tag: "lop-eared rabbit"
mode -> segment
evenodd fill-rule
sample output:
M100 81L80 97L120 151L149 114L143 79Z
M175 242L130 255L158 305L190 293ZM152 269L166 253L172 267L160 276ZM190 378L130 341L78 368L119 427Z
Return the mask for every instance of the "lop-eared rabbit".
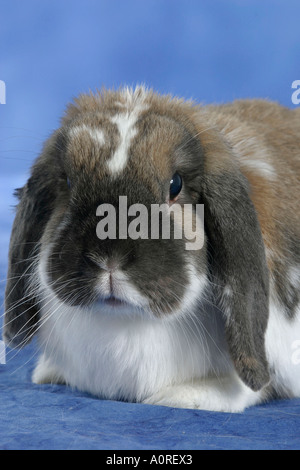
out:
M51 135L33 166L29 180L17 193L19 200L11 236L4 329L4 337L8 346L23 347L36 335L42 353L32 376L35 383L64 383L102 398L178 407L235 412L276 397L300 397L300 109L292 110L264 100L238 100L231 104L204 106L138 87L134 89L107 90L81 95L68 106L59 128ZM119 196L126 196L128 205L141 204L149 210L154 205L189 207L191 223L196 224L196 209L199 204L204 206L203 242L201 249L186 249L186 236L155 237L121 237L119 227L115 237L99 238L96 229L99 219L97 208L103 203L115 207L117 221L122 215L118 211ZM172 228L179 222L170 215Z

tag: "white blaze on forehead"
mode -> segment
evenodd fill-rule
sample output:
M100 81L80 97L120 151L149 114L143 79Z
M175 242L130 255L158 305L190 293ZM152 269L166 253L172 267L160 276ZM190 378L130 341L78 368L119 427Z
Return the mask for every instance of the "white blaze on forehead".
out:
M129 156L128 152L133 138L137 135L137 129L135 125L139 116L140 112L145 110L147 107L140 103L137 103L134 108L130 111L128 110L115 116L111 118L111 122L117 125L120 137L120 141L119 145L114 154L108 162L107 164L110 172L114 175L119 174L126 166Z
M147 91L142 87L138 87L134 90L126 88L121 92L120 101L116 102L116 103L121 109L119 113L110 119L111 123L117 126L119 137L119 144L116 150L107 163L107 167L112 175L118 175L126 166L129 156L128 152L133 138L137 135L136 123L141 112L146 110L148 106L145 102L147 95ZM102 147L105 143L105 133L100 129L83 124L73 127L69 132L69 136L72 138L77 139L84 135L88 135L96 145Z
M69 135L74 138L78 138L79 137L83 134L88 134L91 139L98 145L103 146L105 142L104 133L101 129L99 129L93 128L84 124L83 125L77 126L71 129Z
M118 126L118 130L120 135L120 143L116 151L112 157L108 162L108 167L111 173L120 173L125 167L127 163L128 157L128 152L131 141L137 134L137 130L134 126L138 116L130 114L126 113L126 114L117 115L110 120Z

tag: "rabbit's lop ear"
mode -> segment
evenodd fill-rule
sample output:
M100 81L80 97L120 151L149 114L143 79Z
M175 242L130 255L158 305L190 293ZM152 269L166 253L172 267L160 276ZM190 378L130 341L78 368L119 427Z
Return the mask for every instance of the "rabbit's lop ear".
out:
M262 236L255 208L250 198L248 182L236 166L231 150L219 135L212 135L211 131L209 136L202 135L202 144L204 155L204 170L203 185L201 193L204 205L206 231L208 239L208 260L212 283L214 287L216 296L225 316L226 334L230 354L237 372L246 385L256 391L268 383L269 377L264 338L268 320L269 279Z
M39 243L47 222L53 209L56 197L57 179L57 170L54 159L49 163L49 158L55 147L53 136L46 144L43 152L33 167L31 175L27 183L23 188L15 191L20 200L17 209L10 240L8 271L5 298L5 310L3 332L3 336L7 345L13 347L21 347L30 341L35 331L38 319L39 306L38 301L34 294L34 289L31 282L33 269L39 252Z

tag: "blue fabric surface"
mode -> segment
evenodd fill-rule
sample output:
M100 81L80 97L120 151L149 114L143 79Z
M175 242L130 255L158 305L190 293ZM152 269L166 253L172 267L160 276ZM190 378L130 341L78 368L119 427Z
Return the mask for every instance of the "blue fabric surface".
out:
M223 449L300 449L300 399L274 401L267 404L249 408L243 413L234 414L170 408L166 407L101 400L61 385L36 385L31 383L31 375L38 356L38 348L34 342L22 350L6 350L6 364L0 364L0 449L93 449L116 450L132 449L137 450L162 449L166 450ZM3 291L4 283L1 282L1 302L3 302Z
M57 125L66 103L77 93L91 89L143 82L159 91L194 98L201 102L224 102L243 97L271 98L293 108L291 83L299 78L299 58L300 40L298 0L204 1L192 0L44 0L11 0L0 4L0 79L6 83L6 105L0 104L0 294L3 303L9 234L13 217L13 189L25 183L30 165L40 150L43 141ZM214 413L99 400L63 386L33 385L30 378L37 357L35 343L21 351L7 351L7 365L0 364L0 449L300 449L300 399L274 402L246 410L243 414Z
M34 361L35 348L31 346L20 353L8 352L7 365L0 365L0 449L105 449L109 450L124 449L164 449L169 450L190 449L300 449L300 399L274 402L249 409L241 414L218 413L195 410L188 410L111 401L102 401L60 385L32 385L30 377Z
M275 402L248 409L242 414L215 413L196 410L190 410L99 400L87 395L71 390L67 387L55 385L34 385L29 381L33 363L34 347L29 347L21 353L9 353L7 365L0 365L0 449L105 449L109 450L124 449L164 449L169 450L190 449L300 449L300 399Z

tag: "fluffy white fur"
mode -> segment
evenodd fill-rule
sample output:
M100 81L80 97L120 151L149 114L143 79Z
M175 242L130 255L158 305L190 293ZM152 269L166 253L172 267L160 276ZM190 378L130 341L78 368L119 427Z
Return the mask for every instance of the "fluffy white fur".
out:
M234 370L228 353L223 331L224 326L218 311L203 303L203 316L197 319L192 313L199 296L206 286L206 279L198 275L192 265L190 272L190 288L182 302L181 311L169 318L157 319L148 315L146 309L134 306L118 313L110 306L100 310L66 306L57 298L48 284L44 266L45 252L39 264L40 293L43 300L42 319L38 334L43 353L33 374L34 383L55 382L64 382L79 389L107 399L138 401L150 404L228 412L241 412L247 407L262 402L265 397L264 391L254 392L243 383ZM283 316L273 300L270 305L270 318L266 338L267 358L275 371L272 379L280 392L284 389L287 396L300 396L300 364L293 360L293 345L300 337L300 324L299 317L290 322ZM123 298L132 303L134 298L137 304L143 305L142 298L135 297L135 289L124 276L119 276Z
M41 325L38 332L39 340L43 353L33 374L34 383L56 382L64 382L79 389L107 399L122 399L169 406L225 411L239 411L260 400L261 392L253 392L243 384L234 371L227 349L223 334L223 323L218 312L207 305L201 319L195 317L192 312L197 303L197 299L206 285L206 279L198 275L191 264L190 269L190 288L183 299L180 311L168 318L156 319L148 314L146 310L132 306L128 311L117 312L111 307L99 310L67 306L57 298L48 284L45 269L46 252L39 263L40 294L43 301ZM119 277L119 282L123 281L122 296L132 303L135 289L125 278ZM189 311L190 315L181 315Z
M300 304L298 310L293 320L285 317L280 307L273 298L270 302L270 315L266 335L266 346L267 356L270 367L274 372L272 379L274 386L278 393L284 396L291 397L300 395L300 364L295 358L300 349Z

